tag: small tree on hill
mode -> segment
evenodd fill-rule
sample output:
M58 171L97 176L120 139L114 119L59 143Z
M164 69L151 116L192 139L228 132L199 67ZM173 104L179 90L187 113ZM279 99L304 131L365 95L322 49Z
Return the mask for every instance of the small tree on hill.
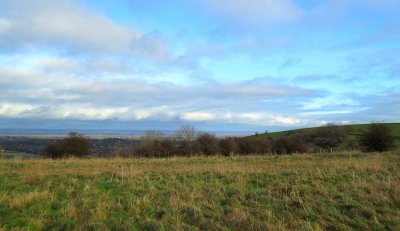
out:
M359 144L362 151L367 152L373 152L375 151L380 152L387 151L393 148L394 146L394 137L393 137L391 128L386 124L382 123L374 123L369 126L369 127L368 131L363 132L360 136L359 140Z
M81 157L89 155L91 147L90 146L90 139L80 134L74 132L70 132L68 137L58 141L50 142L47 146L45 150L45 154L47 157L54 158L61 158L71 156Z
M90 139L80 134L74 132L70 132L68 137L63 140L64 144L64 149L66 154L75 156L77 157L81 157L89 155L90 151Z

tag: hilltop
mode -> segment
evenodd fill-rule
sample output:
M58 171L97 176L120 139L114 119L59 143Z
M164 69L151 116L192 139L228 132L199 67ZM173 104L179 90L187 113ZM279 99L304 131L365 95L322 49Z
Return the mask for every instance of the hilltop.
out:
M309 128L305 128L289 130L281 131L278 132L264 133L252 136L264 137L268 137L274 140L276 140L280 138L291 134L316 131L316 130L321 127L313 127ZM355 124L351 125L334 125L340 128L343 128L344 131L346 136L346 140L350 139L351 138L355 138L363 132L367 130L370 124ZM400 138L400 123L384 123L387 125L392 129L393 134L398 141Z

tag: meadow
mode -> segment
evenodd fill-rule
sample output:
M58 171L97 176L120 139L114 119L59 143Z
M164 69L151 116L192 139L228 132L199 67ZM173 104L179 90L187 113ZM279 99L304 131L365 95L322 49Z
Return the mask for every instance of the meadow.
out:
M0 160L0 230L400 230L400 153L396 151L383 153L304 154L300 155L216 157L180 157L165 159L124 159L120 158L104 159L65 159L59 160L37 159L10 159Z
M336 125L341 128L342 128L345 134L345 140L357 139L358 136L362 133L368 130L370 124L352 124L350 125ZM268 133L262 133L257 136L260 136L269 137L275 140L293 133L309 132L313 132L317 130L319 127L312 127L310 128L304 128L291 130L283 131ZM400 123L385 123L391 130L397 144L400 144Z

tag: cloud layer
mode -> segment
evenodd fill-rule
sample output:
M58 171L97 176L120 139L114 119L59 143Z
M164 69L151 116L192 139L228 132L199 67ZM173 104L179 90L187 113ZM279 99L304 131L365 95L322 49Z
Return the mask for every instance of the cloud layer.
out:
M154 129L165 124L207 124L221 130L229 126L288 127L314 126L327 122L346 123L358 123L374 121L398 121L400 108L400 88L399 35L400 9L394 0L340 1L309 2L285 0L189 1L175 0L167 2L149 1L127 1L113 2L111 8L108 1L40 0L0 0L0 107L0 121L21 120L92 121L139 122Z

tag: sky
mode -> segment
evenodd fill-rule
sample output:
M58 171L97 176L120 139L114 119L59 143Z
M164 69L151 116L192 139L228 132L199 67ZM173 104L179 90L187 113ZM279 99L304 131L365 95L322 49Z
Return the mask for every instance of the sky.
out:
M173 130L188 124L207 131L271 131L322 125L328 123L345 124L379 122L400 122L400 0L141 0L0 0L0 129L36 129L163 130Z

